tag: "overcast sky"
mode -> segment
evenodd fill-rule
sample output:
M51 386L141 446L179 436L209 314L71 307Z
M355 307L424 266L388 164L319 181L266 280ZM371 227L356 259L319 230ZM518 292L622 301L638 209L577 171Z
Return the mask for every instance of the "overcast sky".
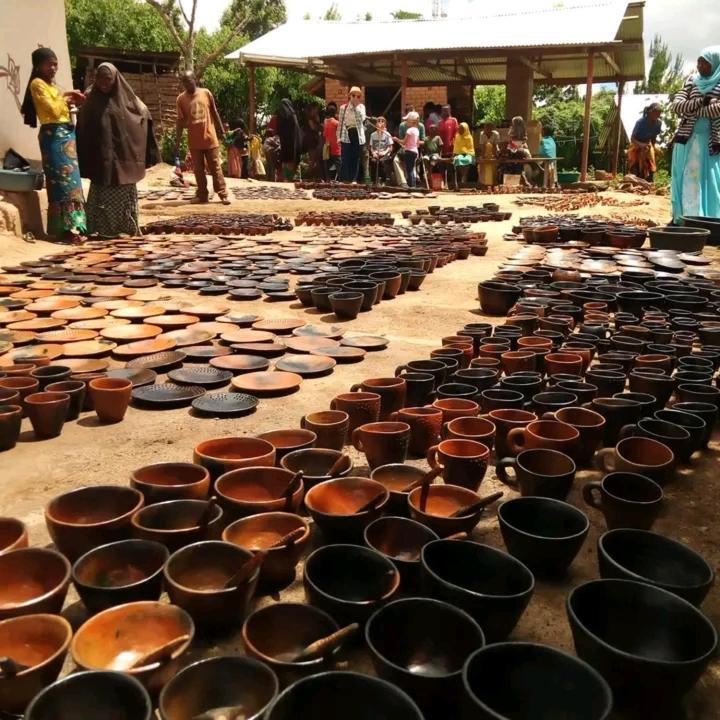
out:
M680 52L688 62L693 64L701 49L709 45L720 44L720 3L716 0L647 0L645 8L645 41L647 47L655 33L660 33L673 52ZM388 19L392 10L405 9L423 13L427 17L431 16L432 0L335 0L343 19L353 20L369 11L375 19ZM285 0L290 20L300 20L309 12L313 18L322 16L333 0ZM459 17L470 17L487 11L487 0L444 0L448 15ZM228 4L227 0L199 0L198 14L203 24L212 30L216 27L223 10ZM544 5L557 5L559 0L513 0L511 7L516 10Z

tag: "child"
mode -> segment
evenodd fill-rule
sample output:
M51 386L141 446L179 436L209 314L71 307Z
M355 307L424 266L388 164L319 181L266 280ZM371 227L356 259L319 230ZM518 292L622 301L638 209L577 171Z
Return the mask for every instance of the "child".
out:
M424 166L426 173L439 172L438 168L443 172L444 166L441 162L443 142L439 134L438 124L431 124L428 129L428 136L423 145L423 153L426 163Z
M539 156L551 158L557 157L557 148L556 143L553 137L553 129L549 126L543 126L542 133L542 137L539 148ZM556 162L546 163L547 171L547 175L544 179L544 183L545 187L554 187L556 184Z
M337 107L335 103L328 103L326 110L326 117L324 121L323 128L324 145L323 148L323 163L324 179L327 181L336 181L340 166L340 145L337 138L337 130L338 126L337 113Z
M494 163L490 162L499 156L499 149L500 135L491 122L485 122L482 131L478 137L477 149L479 162L479 180L482 185L489 186L495 185L495 180L496 168Z
M376 130L370 135L370 158L376 165L378 171L382 169L383 177L386 182L391 178L391 157L393 146L393 138L387 130L387 123L385 117L378 117L376 120Z
M404 158L407 181L409 187L414 188L416 184L415 166L418 156L420 145L420 132L418 128L420 117L416 111L410 111L403 119L407 126L407 130L403 139L397 138L392 138L404 148Z

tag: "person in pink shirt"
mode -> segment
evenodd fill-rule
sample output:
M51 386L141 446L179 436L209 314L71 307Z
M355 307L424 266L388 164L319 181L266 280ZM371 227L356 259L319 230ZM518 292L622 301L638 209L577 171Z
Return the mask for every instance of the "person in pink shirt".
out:
M457 119L451 115L451 108L449 104L444 104L441 109L441 119L438 125L438 130L439 134L442 139L442 153L443 157L451 157L455 138L458 131L459 125Z
M419 152L420 140L420 132L418 127L420 122L420 115L416 112L411 110L403 119L407 126L407 128L404 138L392 138L397 142L404 147L404 157L405 167L408 186L413 189L416 185L416 180L415 167Z
M323 165L325 180L337 180L338 172L340 165L340 157L341 153L340 144L337 138L337 131L339 123L337 119L337 106L333 103L328 103L326 110L326 117L323 128L324 144L323 157L324 161Z

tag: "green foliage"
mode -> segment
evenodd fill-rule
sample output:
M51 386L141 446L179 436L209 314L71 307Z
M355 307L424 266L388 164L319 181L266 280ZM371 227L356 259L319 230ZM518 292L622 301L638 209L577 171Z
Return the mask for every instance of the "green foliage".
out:
M365 13L364 20L369 22L373 20L373 16L371 12L370 13L369 11Z
M326 21L338 21L342 19L341 14L336 3L332 3L329 7L324 14L322 19Z
M670 51L668 44L663 41L660 35L656 34L652 41L649 52L651 63L647 79L636 84L635 94L649 94L674 93L681 88L684 78L684 60L681 54L673 55Z
M491 122L497 125L505 119L505 114L506 92L505 86L497 85L475 86L474 95L475 118L478 123L487 122Z
M249 20L244 27L243 34L251 39L261 36L287 20L284 0L232 0L221 18L221 29L232 27L239 17L249 16ZM198 0L203 3L206 0Z
M421 13L414 12L402 10L399 10L391 13L392 17L396 20L419 20L423 18L423 14Z
M542 105L555 102L561 102L569 100L575 100L579 99L578 86L572 85L565 86L551 85L545 85L537 84L534 89L533 100L536 105Z
M170 164L174 164L174 151L176 139L175 127L165 129L160 139L160 147L162 160L166 163ZM179 153L179 157L183 162L188 152L187 133L183 133L183 137L180 144Z

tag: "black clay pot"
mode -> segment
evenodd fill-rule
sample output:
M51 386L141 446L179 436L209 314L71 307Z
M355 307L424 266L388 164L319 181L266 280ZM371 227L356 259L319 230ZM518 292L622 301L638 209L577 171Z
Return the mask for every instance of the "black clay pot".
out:
M686 401L684 402L676 402L672 407L673 410L691 414L704 420L706 425L701 444L703 448L707 446L718 418L718 410L717 405L707 402L702 402Z
M698 252L703 249L710 236L710 230L705 228L667 226L665 227L657 227L649 229L650 245L653 249L660 250L668 249L683 252Z
M358 291L346 291L342 292L337 292L330 295L329 299L332 310L339 319L355 319L359 313L363 302L364 296L362 292Z
M519 286L508 283L489 280L479 283L478 288L481 308L483 312L489 315L497 315L502 316L507 315L511 307L515 304L522 294L522 290Z
M644 291L621 291L616 295L618 306L620 311L630 313L638 318L641 317L644 310L653 306L658 307L663 306L664 296L659 293Z

